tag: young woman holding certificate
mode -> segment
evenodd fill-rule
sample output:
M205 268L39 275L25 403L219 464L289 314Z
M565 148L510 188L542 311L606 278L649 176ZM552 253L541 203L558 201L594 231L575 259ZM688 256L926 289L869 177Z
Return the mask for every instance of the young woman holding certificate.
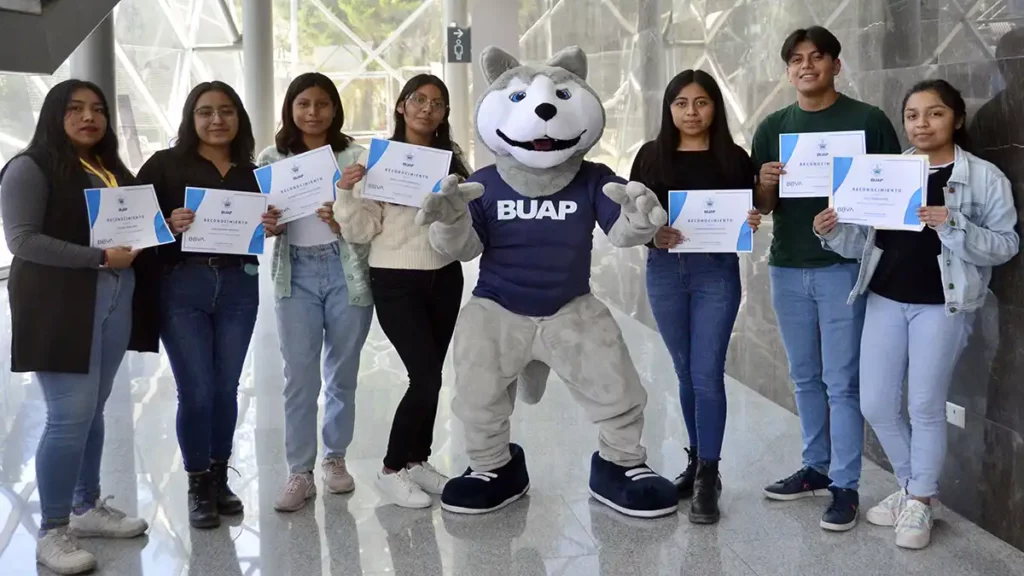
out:
M333 217L333 203L328 203L316 213L278 227L271 269L275 287L277 321L285 370L285 442L290 475L274 506L278 511L297 511L316 493L313 475L318 443L316 424L321 383L321 355L326 386L325 409L322 430L325 453L322 465L326 489L333 494L351 492L356 486L346 467L345 454L354 434L355 396L361 349L366 339L373 316L367 264L368 245L350 245L340 237L340 230ZM363 149L342 132L344 112L337 88L331 80L320 73L307 73L294 78L286 93L276 145L263 150L256 161L261 166L329 145L336 156L338 167L353 165Z
M732 329L739 309L741 287L737 254L669 253L683 241L684 232L667 225L657 232L647 256L647 289L651 307L662 336L670 352L679 382L679 396L691 446L687 451L690 463L676 481L681 497L693 498L688 518L695 523L716 523L719 518L718 502L721 486L718 469L726 419L726 399L724 381L725 360ZM645 184L657 194L664 209L669 210L669 191L706 190L753 190L755 170L748 154L732 141L722 94L714 78L701 70L687 70L675 76L666 89L662 107L662 123L658 138L642 146L633 164L629 179ZM752 209L748 222L754 230L760 222L760 215Z
M334 212L345 241L354 244L370 244L369 262L371 287L380 325L400 356L409 374L409 386L395 413L383 468L377 477L376 486L387 499L402 507L422 508L430 505L431 500L427 493L440 494L448 479L428 463L442 379L442 366L452 337L462 298L463 278L460 263L441 255L432 248L428 238L428 228L414 223L418 208L361 199L362 182L368 157L363 152L357 164L344 168ZM418 75L410 80L400 93L394 112L396 127L392 141L452 151L450 173L468 177L459 148L450 138L448 89L439 78L431 75Z
M0 175L3 223L9 248L14 257L8 282L12 320L12 372L35 372L46 401L47 420L35 457L41 514L37 561L62 575L91 571L97 563L93 555L79 547L75 537L129 538L141 535L149 528L145 520L129 517L100 498L100 470L104 439L104 408L126 349L157 352L156 324L139 300L147 295L136 289L137 269L146 260L128 247L90 248L89 218L83 189L134 185L135 180L118 156L118 142L114 131L108 131L107 102L99 87L87 82L69 80L56 85L45 97L34 136L27 149L10 161ZM140 267L139 281L147 276ZM141 313L132 314L135 304Z
M994 166L967 151L966 104L958 91L944 80L930 80L914 86L903 100L904 128L913 148L909 153L928 155L930 166L926 205L917 211L924 228L921 232L891 231L837 223L835 211L827 210L814 219L814 229L830 249L845 257L861 259L859 280L849 298L868 293L860 363L862 413L877 435L893 467L901 489L868 511L867 520L873 524L894 527L896 545L917 550L929 545L932 522L931 500L938 495L938 482L946 452L946 400L955 365L970 336L975 312L985 303L992 267L1005 263L1018 252L1019 240L1014 228L1017 220L1009 180ZM908 382L909 427L901 412L904 379Z
M237 394L238 382L254 328L259 301L257 257L182 252L180 241L159 247L158 252L164 271L159 304L161 319L160 336L171 365L178 390L177 436L189 482L189 522L195 528L219 527L220 515L242 514L244 505L227 484L227 463L231 455L237 414ZM250 120L235 90L221 82L208 82L198 85L186 98L177 140L172 148L155 153L139 172L139 180L154 185L162 209L174 234L186 232L195 219L195 213L184 206L186 187L260 193L253 166L254 140ZM264 225L271 229L278 219L272 207L264 217Z

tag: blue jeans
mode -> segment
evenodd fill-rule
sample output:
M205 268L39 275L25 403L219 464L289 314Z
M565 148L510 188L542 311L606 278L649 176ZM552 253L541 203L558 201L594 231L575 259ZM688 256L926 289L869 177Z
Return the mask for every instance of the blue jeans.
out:
M848 306L847 300L857 280L859 265L850 263L810 269L770 267L773 305L788 359L802 431L803 445L803 464L831 477L834 487L857 490L861 474L864 428L859 401L859 355L865 305L863 296Z
M175 378L178 396L177 435L186 471L192 473L208 471L211 461L226 461L230 459L237 416L237 387L256 321L259 301L258 275L254 268L250 272L240 266L219 268L183 263L168 271L164 278L161 307L161 339Z
M947 317L944 305L915 305L896 302L869 292L861 350L861 408L865 418L874 430L892 465L899 484L914 496L933 497L938 495L938 483L945 459L947 438L946 402L954 368L971 332L974 313L961 313ZM907 383L907 403L910 420L910 427L902 415L902 398L905 378Z
M675 254L659 249L650 249L648 253L646 280L648 296L657 326L670 353L679 383L679 396L690 444L697 449L696 456L703 460L716 461L720 459L726 421L727 404L724 379L726 356L733 326L738 312L741 294L738 258L732 254Z
M36 374L44 395L47 407L47 420L36 454L36 475L39 488L43 531L68 523L72 508L94 503L100 496L100 471L104 437L104 406L110 394L116 374L128 347L132 323L132 301L135 283L134 270L128 269L120 272L102 271L98 273L89 370L87 374L41 372Z
M361 350L368 334L373 314L373 307L350 305L345 275L341 262L339 243L313 247L291 247L291 296L276 301L277 322L284 362L285 385L284 392L286 453L291 473L312 472L315 463L318 441L316 433L319 395L321 388L321 356L326 387L322 435L326 457L344 458L353 436L355 417L355 398Z

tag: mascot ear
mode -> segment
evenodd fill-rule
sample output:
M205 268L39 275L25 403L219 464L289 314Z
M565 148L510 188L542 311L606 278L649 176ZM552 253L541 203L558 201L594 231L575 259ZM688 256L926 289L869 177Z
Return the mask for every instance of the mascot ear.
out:
M501 75L508 71L521 66L520 62L510 54L495 46L489 46L483 50L481 58L481 67L488 84L495 82Z
M547 66L562 68L577 76L582 80L586 80L588 69L587 57L579 46L570 46L558 52L547 62Z

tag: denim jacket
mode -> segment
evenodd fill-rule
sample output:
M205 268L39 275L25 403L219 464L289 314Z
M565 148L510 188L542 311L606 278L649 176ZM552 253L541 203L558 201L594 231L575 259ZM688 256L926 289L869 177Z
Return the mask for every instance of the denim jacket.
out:
M1015 228L1017 214L1009 181L999 169L992 164L965 151L956 146L952 175L943 193L949 214L946 222L936 228L942 247L938 257L945 297L947 315L976 310L984 304L993 267L1008 262L1019 251L1019 238ZM819 236L824 247L846 258L859 259L861 263L857 281L849 299L850 303L867 290L882 254L875 241L876 231L873 227L840 223L826 236Z
M349 244L339 237L341 261L346 280L348 295L350 304L360 306L371 306L373 302L369 282L369 268L368 264L369 244L361 245ZM271 274L274 281L275 294L276 298L286 298L291 296L291 263L290 244L286 227L284 233L276 239L272 257ZM353 143L342 152L337 154L337 162L339 167L343 168L354 163L364 149ZM257 166L264 166L288 157L288 154L282 154L272 145L258 155Z

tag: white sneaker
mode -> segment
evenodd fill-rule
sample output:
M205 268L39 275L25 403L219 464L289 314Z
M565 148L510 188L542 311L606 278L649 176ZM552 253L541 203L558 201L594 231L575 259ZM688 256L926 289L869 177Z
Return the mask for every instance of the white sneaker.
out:
M148 528L148 523L141 518L129 517L123 512L107 504L112 497L107 497L96 501L93 508L81 515L71 514L68 532L73 536L81 538L132 538L142 535Z
M907 497L907 492L902 489L897 492L889 496L875 506L868 510L866 518L872 525L890 527L895 526L897 520L903 512Z
M430 494L441 495L449 478L441 473L427 461L408 468L408 472L411 479L424 491Z
M425 508L430 506L432 502L431 498L411 479L408 471L404 469L391 474L377 473L376 487L386 499L401 507L410 508Z
M907 498L906 504L895 525L896 535L896 545L903 548L914 549L924 549L930 542L930 535L933 524L931 507L919 501Z
M305 506L307 500L315 497L316 493L316 488L312 473L305 473L303 474L291 474L282 490L276 498L274 506L275 510L283 512L293 512L299 510Z
M96 559L92 554L79 548L77 541L74 537L69 535L67 525L46 531L45 535L37 541L36 561L58 574L67 575L79 574L93 570L96 566Z

